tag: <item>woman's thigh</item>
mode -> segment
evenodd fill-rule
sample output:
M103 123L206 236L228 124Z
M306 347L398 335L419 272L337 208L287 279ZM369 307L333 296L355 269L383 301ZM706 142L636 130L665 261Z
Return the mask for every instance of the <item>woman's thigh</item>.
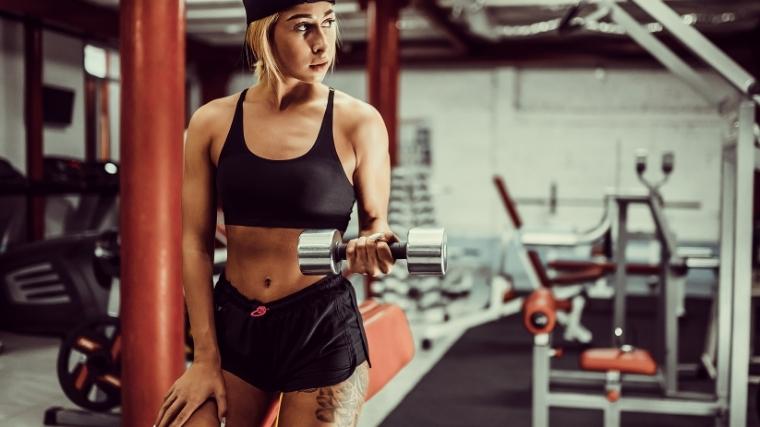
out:
M237 427L258 426L266 414L273 397L273 393L267 393L253 386L234 375L223 370L227 399L227 406L226 427ZM190 427L198 427L219 426L217 406L214 398L205 402L191 417L185 426Z
M369 371L367 361L357 367L351 377L345 381L336 385L285 393L283 397L279 415L279 427L323 426L330 425L345 427L355 426L366 394L369 380Z

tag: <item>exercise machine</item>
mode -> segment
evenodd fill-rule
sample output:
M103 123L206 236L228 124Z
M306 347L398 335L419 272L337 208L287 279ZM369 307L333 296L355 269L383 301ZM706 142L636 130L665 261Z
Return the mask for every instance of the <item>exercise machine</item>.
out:
M75 235L24 244L0 255L0 328L17 333L62 336L81 323L105 315L107 311L109 290L111 286L111 277L102 270L96 259L96 249L102 232L88 232Z
M527 246L578 246L598 242L610 230L610 222L606 210L596 227L577 233L566 233L526 232L523 227L523 221L503 179L496 175L494 183L505 208L510 226L500 237L498 251L500 255L496 274L491 277L488 304L481 310L446 319L442 322L425 325L421 332L421 337L423 349L429 349L432 345L433 340L456 331L464 330L520 312L524 299L515 292L513 284L513 276L507 272L507 254L514 250L527 275L531 288L535 289L543 285L552 287L560 300L567 300L567 311L562 313L561 322L564 326L564 337L567 341L585 344L591 341L592 333L580 323L586 299L581 294L584 285L589 279L586 274L568 274L551 278L538 276L531 267L527 257Z
M586 371L594 371L602 378L606 388L606 395L555 392L550 390L550 358L552 354L550 333L554 325L552 320L554 307L550 292L542 290L525 314L526 327L534 334L533 427L548 426L548 407L561 407L604 410L606 426L619 426L621 412L628 411L673 414L701 415L714 417L717 424L738 427L746 425L750 303L752 218L751 199L756 158L755 133L756 103L760 102L760 88L757 81L694 28L684 23L681 17L660 0L628 0L641 9L733 86L735 93L727 98L719 94L698 73L657 38L650 33L615 0L600 0L596 16L607 18L624 29L629 36L661 62L664 66L683 79L714 106L726 119L726 130L722 148L720 246L717 300L717 361L714 393L698 396L688 395L677 389L677 370L666 371L664 379L666 395L653 398L642 398L623 395L621 381L635 376L652 377L657 368L655 360L647 351L624 345L583 353L580 366ZM688 265L669 242L662 251L672 265ZM669 315L663 328L667 337L677 333L677 319ZM616 277L625 277L625 257L618 252L616 263ZM623 201L648 203L655 217L658 203L653 203L650 195ZM676 296L673 288L663 285L663 301L673 303ZM624 324L616 322L615 335L623 338ZM665 365L678 366L672 354L666 354Z

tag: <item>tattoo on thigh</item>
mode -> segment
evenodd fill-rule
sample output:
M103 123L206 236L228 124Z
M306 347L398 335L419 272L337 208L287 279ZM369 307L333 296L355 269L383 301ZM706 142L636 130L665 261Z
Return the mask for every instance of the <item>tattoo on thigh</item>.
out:
M318 408L315 412L315 416L319 421L333 423L341 427L346 427L355 426L357 422L359 413L365 397L368 385L369 378L367 364L363 363L362 365L358 366L353 375L346 381L335 386L319 388L317 398Z

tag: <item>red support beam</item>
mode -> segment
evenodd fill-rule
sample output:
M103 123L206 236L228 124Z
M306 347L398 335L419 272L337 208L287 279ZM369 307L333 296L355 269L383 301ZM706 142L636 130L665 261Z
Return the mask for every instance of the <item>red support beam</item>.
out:
M369 102L378 109L384 119L389 135L389 148L392 166L397 165L398 140L398 92L399 70L399 32L397 27L402 1L398 0L367 0L367 18L368 22L367 61Z
M85 72L84 93L85 125L85 161L96 161L97 153L97 133L98 129L97 98L97 90L98 82L92 77Z
M32 20L27 20L24 25L25 55L25 115L26 137L26 162L27 178L32 181L40 181L43 177L43 75L42 27L39 22ZM44 225L45 199L41 196L27 196L27 239L32 240L40 240L44 237L45 229Z
M0 12L24 18L32 18L41 22L45 28L63 32L72 36L92 40L98 40L115 47L119 43L120 21L119 10L99 5L83 0L0 0ZM186 41L188 61L200 64L217 61L219 65L223 64L232 63L240 51L239 47L226 47L214 46L188 37Z
M98 130L99 140L99 147L98 154L100 160L112 160L111 151L110 114L110 107L109 105L110 99L109 80L103 80L99 82L100 106L98 117L99 131Z
M399 32L397 26L402 0L366 0L366 6L368 31L367 36L367 55L368 89L369 101L379 112L383 118L388 132L390 161L392 167L398 165L398 92L399 70ZM372 279L368 276L364 282L366 298L372 297L371 285Z
M123 334L122 391L122 425L126 427L142 427L152 425L165 394L171 385L184 371L184 338L181 242L181 181L183 170L183 143L185 92L185 47L184 2L180 0L122 0L120 4L122 37L120 46L122 86L121 97L121 206L120 219L122 262L122 291L121 320Z

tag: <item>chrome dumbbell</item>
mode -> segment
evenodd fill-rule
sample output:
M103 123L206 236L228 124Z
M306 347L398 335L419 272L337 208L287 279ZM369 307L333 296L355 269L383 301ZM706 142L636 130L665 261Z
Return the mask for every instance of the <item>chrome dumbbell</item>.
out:
M414 228L409 230L406 241L390 244L391 253L395 259L406 259L409 275L441 276L445 274L447 266L446 234L444 228ZM305 230L299 237L297 250L300 270L304 275L315 275L332 273L337 274L341 271L342 263L346 258L346 244L342 242L342 236L338 230Z

